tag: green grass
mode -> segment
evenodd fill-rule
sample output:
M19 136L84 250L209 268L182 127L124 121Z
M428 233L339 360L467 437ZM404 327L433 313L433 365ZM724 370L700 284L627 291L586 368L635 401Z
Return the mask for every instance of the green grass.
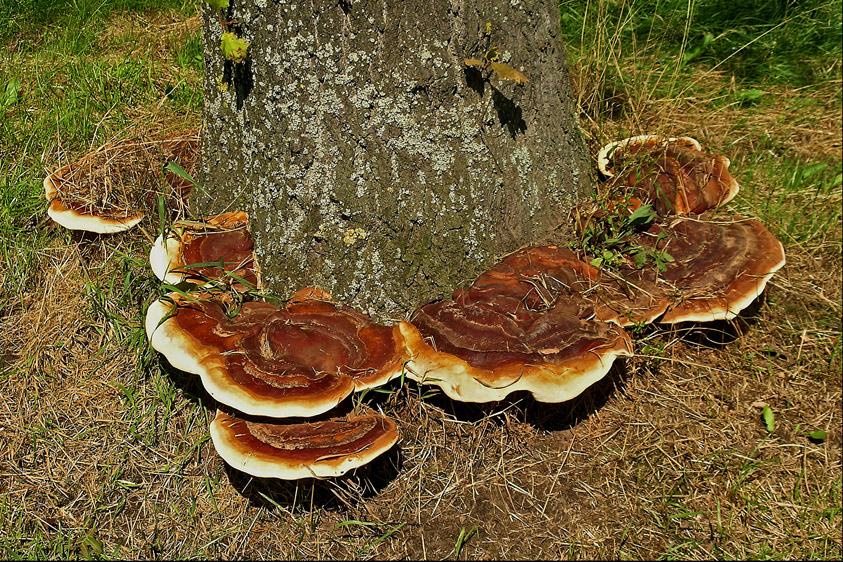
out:
M763 153L754 155L743 164L745 170L743 179L747 187L746 192L741 196L743 200L750 201L754 215L762 217L777 237L786 243L804 243L821 238L841 221L841 185L843 181L842 168L839 162L831 163L821 161L810 163L791 158L772 159ZM771 184L768 178L776 178L776 182Z
M36 0L0 0L0 32L8 39L8 49L0 65L0 183L0 270L0 315L18 304L26 286L35 282L31 276L43 255L42 250L56 238L46 229L51 225L44 215L41 183L47 171L80 155L148 119L142 112L159 114L158 120L175 118L196 123L201 102L201 37L198 30L169 32L161 38L168 49L163 59L159 45L147 38L142 42L134 31L118 29L107 37L103 32L116 15L125 13L152 20L160 13L195 14L196 2L181 0L68 0L64 2ZM59 232L59 237L71 238L69 233Z
M674 66L678 70L694 65L720 69L733 75L741 82L756 83L786 83L795 86L802 86L826 80L839 78L841 50L841 2L837 0L704 0L650 0L602 2L591 1L585 2L562 0L560 4L563 33L569 44L578 49L588 49L599 43L598 37L608 30L612 40L637 53L653 55L657 64Z
M71 24L83 27L95 25L114 13L131 11L138 12L157 10L175 10L185 14L195 11L196 0L0 0L0 32L5 38L12 34L25 34L35 28L53 25L60 26Z

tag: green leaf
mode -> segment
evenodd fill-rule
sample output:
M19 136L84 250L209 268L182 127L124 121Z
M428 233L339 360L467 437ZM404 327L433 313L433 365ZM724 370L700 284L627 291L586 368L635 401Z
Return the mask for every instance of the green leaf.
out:
M688 50L684 55L681 64L683 66L703 53L707 46L714 41L714 36L710 33L705 33L702 42L698 45L692 49Z
M0 93L0 110L4 110L18 102L20 98L20 89L21 91L20 81L16 79L11 79L6 85Z
M741 103L752 103L757 101L763 96L765 92L759 89L750 89L748 90L743 90L737 93L736 96L737 101Z
M819 162L821 163L816 163L807 167L803 170L801 175L802 179L807 179L814 175L823 171L828 168L828 164L823 162Z
M195 186L197 185L194 179L182 168L178 164L174 162L169 162L164 168L165 171L168 171L188 181Z
M489 58L492 69L498 77L499 79L506 80L512 80L519 84L528 82L528 80L524 74L510 66L503 63L494 62Z
M484 56L484 58L490 61L497 61L499 57L499 52L497 48L498 47L490 47Z
M599 268L602 264L603 262L603 258L599 257L592 259L590 263L590 264L595 267Z
M459 535L456 542L454 550L454 555L455 559L458 559L462 549L465 545L468 540L477 533L477 526L475 525L469 530L467 532L465 527L462 527Z
M649 222L654 218L656 214L653 210L651 205L647 204L646 205L642 205L635 209L632 214L628 217L628 221L631 226L636 226L640 224L644 224Z
M164 168L165 171L168 171L188 181L194 186L198 189L204 194L208 195L208 192L200 185L182 168L177 163L173 162L169 162Z
M828 436L826 432L821 430L816 430L808 432L806 435L812 440L817 441L824 441Z
M225 57L229 60L231 60L236 63L239 63L246 59L248 50L250 43L243 39L237 38L234 33L227 32L222 34L221 44L221 48Z
M767 405L765 405L762 411L762 418L766 426L767 432L773 432L775 429L775 421L774 414L771 408Z
M380 524L372 522L363 521L357 520L348 520L340 523L334 526L334 530L350 525L355 525L366 526L370 527L379 526Z
M633 258L636 268L639 269L643 268L646 263L648 257L647 252L643 249L639 249L633 256Z
M229 8L229 0L205 0L211 7L217 10Z

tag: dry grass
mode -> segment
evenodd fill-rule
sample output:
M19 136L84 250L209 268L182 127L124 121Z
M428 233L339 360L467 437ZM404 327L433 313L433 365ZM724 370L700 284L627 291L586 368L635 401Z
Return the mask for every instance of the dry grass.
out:
M170 173L164 182L163 168L170 162L176 162L191 178L196 176L199 141L198 129L173 133L164 137L155 138L144 132L140 138L104 145L81 159L66 165L53 173L53 184L57 191L59 200L67 207L86 215L121 219L155 211L159 198L163 198L169 209L182 209L192 184Z
M46 557L179 558L191 557L270 558L455 557L461 529L468 537L459 549L461 558L830 558L843 559L841 467L841 229L839 215L830 228L805 239L784 240L789 264L771 280L764 300L733 323L647 331L639 336L638 354L570 404L540 404L525 396L489 406L457 404L410 383L390 395L370 395L376 405L401 422L400 446L374 463L337 480L289 482L254 479L227 466L215 453L207 432L215 406L195 377L170 370L144 343L140 314L158 287L144 263L151 232L105 237L56 235L48 247L37 252L25 287L0 319L0 481L0 543L6 556ZM753 147L795 155L840 156L839 93L816 91L809 94L780 89L767 93L778 101L755 115L715 100L648 100L635 106L635 120L622 114L597 126L585 119L593 148L614 135L659 123L658 132L690 134L728 155L746 194L737 204L742 213L761 207L755 194L777 182L776 166L760 166L750 156ZM117 44L124 28L145 37L127 15L107 30ZM166 107L157 114L164 126L189 127L185 113L167 113ZM759 413L763 402L776 413L776 430L768 434ZM789 117L789 102L812 100L797 121ZM829 433L825 442L812 442L804 432L821 429ZM154 110L154 103L139 109L146 119ZM741 176L752 165L752 182Z

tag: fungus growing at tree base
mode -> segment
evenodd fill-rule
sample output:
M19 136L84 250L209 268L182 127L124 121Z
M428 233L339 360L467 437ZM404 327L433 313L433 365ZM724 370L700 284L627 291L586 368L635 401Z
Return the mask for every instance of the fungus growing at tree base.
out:
M213 280L221 280L235 290L243 291L260 287L260 276L254 256L253 242L248 229L248 218L245 212L228 212L200 221L183 221L173 224L166 238L160 234L154 242L149 257L152 270L159 279L175 285L185 281L200 284Z
M695 139L646 136L627 139L604 148L599 157L602 172L616 176L608 207L577 216L580 233L605 214L619 212L631 225L613 242L645 260L612 253L612 264L556 246L531 246L512 252L465 287L456 289L449 300L432 301L416 309L409 319L392 326L379 325L352 308L331 302L330 293L312 287L293 294L282 307L252 299L252 292L209 294L222 286L239 291L260 286L245 213L227 213L198 222L180 222L154 243L149 258L157 277L172 284L209 282L194 296L173 293L150 305L145 326L152 345L175 367L199 375L207 391L222 404L210 429L217 451L230 465L255 476L289 479L338 476L377 457L394 445L398 438L396 422L373 412L330 417L350 393L380 386L404 373L421 384L437 385L450 398L466 402L496 402L517 391L527 391L540 402L563 402L574 398L608 373L617 358L632 355L632 341L622 327L659 322L730 320L763 292L765 285L785 261L782 245L757 221L735 217L724 219L710 215L678 216L722 205L737 193L737 183L727 174L728 159L703 154ZM643 156L648 169L622 170L628 159ZM662 216L644 205L650 200Z
M578 260L569 250L554 246L525 248L510 254L464 289L457 289L449 301L429 303L416 310L410 321L401 323L401 330L411 359L407 364L408 377L423 383L439 386L452 399L469 402L486 402L499 400L518 390L530 391L539 402L560 402L572 399L608 372L615 358L631 354L631 343L628 336L620 327L595 319L593 306L580 294L595 284L598 270Z
M660 215L701 213L721 206L732 200L739 190L739 185L728 172L730 162L728 158L703 152L698 141L689 137L667 138L654 135L632 137L611 143L602 148L598 156L598 164L602 173L610 178L609 187L610 192L621 194L630 189L633 196L645 203L650 203Z
M350 470L366 464L387 451L397 442L399 434L396 422L380 414L369 412L316 421L286 421L257 418L219 409L210 427L211 438L218 453L231 466L253 476L291 480L311 477L322 478L338 477Z
M291 300L283 309L267 302L245 301L231 317L224 303L216 298L189 299L179 294L170 294L166 300L160 299L149 307L146 319L146 331L154 349L163 354L174 367L200 376L207 391L217 400L247 414L280 418L318 415L334 407L355 390L363 390L384 384L401 374L405 359L403 342L399 328L375 324L365 315L349 307L311 298Z
M42 181L48 203L48 214L55 222L68 229L107 234L128 230L139 223L147 212L157 207L159 197L163 197L167 208L176 213L182 212L192 184L181 177L163 169L168 162L175 162L189 173L195 173L197 155L199 148L199 130L192 130L172 134L164 137L141 140L130 140L107 144L72 163L61 167L50 174Z

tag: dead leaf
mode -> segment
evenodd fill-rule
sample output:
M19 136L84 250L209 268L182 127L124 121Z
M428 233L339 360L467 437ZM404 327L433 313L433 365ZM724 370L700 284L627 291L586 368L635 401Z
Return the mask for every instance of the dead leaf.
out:
M499 79L506 80L513 80L517 83L524 83L528 82L527 77L519 71L503 63L491 62L491 67L498 77Z

